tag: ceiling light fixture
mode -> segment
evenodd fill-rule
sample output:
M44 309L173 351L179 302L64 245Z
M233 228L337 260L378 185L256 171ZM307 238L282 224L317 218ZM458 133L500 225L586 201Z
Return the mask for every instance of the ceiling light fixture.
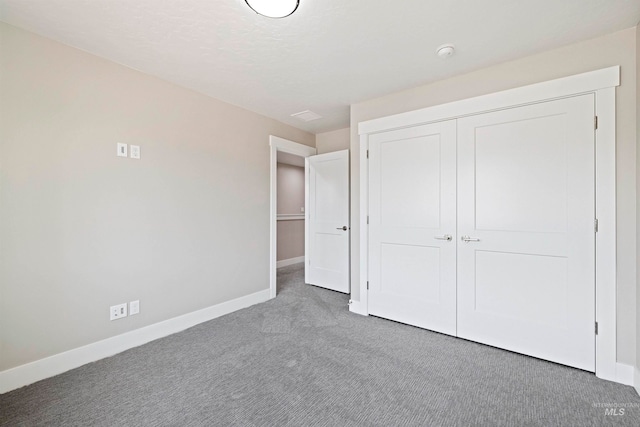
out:
M264 16L272 18L284 18L294 13L298 7L299 3L299 0L245 0L248 6L257 13Z
M455 49L454 45L450 44L446 44L439 46L436 51L436 52L439 57L444 59L449 57L453 55L455 51Z

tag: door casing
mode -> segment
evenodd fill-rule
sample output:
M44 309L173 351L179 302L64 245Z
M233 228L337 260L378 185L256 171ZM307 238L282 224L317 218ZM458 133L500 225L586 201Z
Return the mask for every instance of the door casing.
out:
M276 136L270 135L269 139L270 151L270 243L269 280L270 298L276 298L276 282L277 260L277 155L278 151L284 152L303 157L307 157L316 154L316 149L302 144L281 138Z

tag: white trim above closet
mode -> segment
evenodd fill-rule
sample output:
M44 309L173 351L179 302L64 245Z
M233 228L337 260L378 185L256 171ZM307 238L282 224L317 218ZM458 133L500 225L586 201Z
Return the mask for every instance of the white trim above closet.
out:
M599 70L530 85L457 101L362 122L358 124L358 135L365 135L404 127L462 117L508 108L588 93L593 93L601 90L612 89L620 85L620 66L615 66Z

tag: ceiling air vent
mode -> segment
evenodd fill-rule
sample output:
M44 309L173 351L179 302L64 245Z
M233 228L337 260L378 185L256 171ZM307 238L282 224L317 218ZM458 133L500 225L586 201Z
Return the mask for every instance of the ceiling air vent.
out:
M304 110L306 111L299 112L291 115L291 117L293 117L305 122L307 122L315 120L322 118L320 115L309 110Z

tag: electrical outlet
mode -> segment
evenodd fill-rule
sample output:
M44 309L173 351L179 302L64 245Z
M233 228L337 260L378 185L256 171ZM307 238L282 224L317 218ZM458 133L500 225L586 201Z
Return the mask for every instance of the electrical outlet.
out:
M127 144L121 143L117 143L117 156L120 157L126 157L128 156L127 151Z
M133 315L138 314L140 310L139 301L140 300L136 300L129 303L129 315Z
M125 303L116 305L110 307L110 320L116 320L127 316L127 303Z
M128 148L130 148L130 158L135 159L140 159L140 146L136 145L132 145Z

